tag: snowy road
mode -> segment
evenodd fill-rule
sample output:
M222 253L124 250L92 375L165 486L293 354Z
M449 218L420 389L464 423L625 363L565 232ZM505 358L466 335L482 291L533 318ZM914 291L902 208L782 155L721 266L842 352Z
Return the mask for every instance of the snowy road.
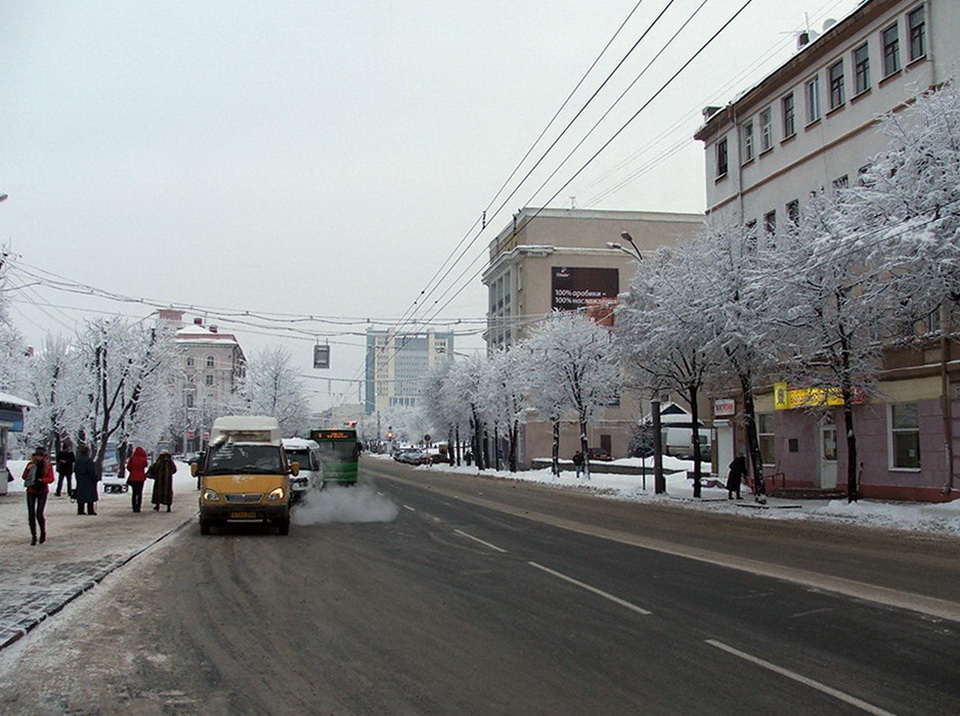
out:
M0 708L5 713L403 714L960 713L960 688L954 658L960 650L957 622L891 607L713 562L711 554L748 558L806 575L816 574L956 604L958 541L919 539L818 525L772 523L618 503L529 485L416 471L389 462L365 465L365 477L376 476L376 489L331 493L301 512L288 538L247 527L204 538L190 528L159 544L13 646L17 663L4 679ZM641 548L629 540L651 540L675 550ZM805 544L818 536L830 544Z

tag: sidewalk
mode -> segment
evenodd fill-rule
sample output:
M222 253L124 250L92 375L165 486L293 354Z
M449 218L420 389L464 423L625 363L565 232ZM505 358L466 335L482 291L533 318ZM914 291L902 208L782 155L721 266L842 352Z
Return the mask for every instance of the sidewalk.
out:
M65 495L57 498L51 490L46 507L47 541L31 547L24 491L17 471L8 495L0 495L0 650L13 643L47 617L56 613L68 603L96 585L107 575L182 526L197 522L197 490L186 465L179 464L175 480L172 512L154 512L150 503L152 484L149 480L144 489L144 512L132 512L129 492L120 494L100 494L96 516L77 514L77 505Z

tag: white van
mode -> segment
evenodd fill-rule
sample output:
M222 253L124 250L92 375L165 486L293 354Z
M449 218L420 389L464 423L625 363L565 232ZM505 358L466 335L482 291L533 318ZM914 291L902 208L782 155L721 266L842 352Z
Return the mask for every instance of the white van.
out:
M299 474L290 480L293 502L299 501L309 490L322 488L322 467L320 459L320 446L316 441L300 438L283 438L282 442L288 461L299 463Z

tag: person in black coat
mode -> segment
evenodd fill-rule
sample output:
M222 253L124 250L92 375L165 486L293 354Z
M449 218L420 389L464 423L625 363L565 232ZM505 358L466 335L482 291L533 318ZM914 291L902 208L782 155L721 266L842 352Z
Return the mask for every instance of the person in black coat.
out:
M90 455L90 448L84 444L79 446L79 455L75 464L75 471L76 483L75 498L77 502L79 515L97 515L95 505L98 500L98 489L97 484L100 479L96 466Z
M76 457L73 451L72 446L69 440L65 440L62 445L56 456L56 471L58 476L55 496L61 496L64 481L66 481L68 496L72 497L73 493L72 482Z
M742 480L747 474L746 460L745 456L741 455L733 460L730 464L726 487L728 491L728 499L734 499L734 493L737 500L742 499L741 494L741 486Z

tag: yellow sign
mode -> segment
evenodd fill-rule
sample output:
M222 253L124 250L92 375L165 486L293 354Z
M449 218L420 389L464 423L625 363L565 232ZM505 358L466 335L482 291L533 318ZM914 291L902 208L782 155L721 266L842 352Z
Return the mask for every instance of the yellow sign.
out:
M828 388L790 388L786 382L779 382L774 384L774 406L776 410L833 406L840 406L844 404L840 389L832 387Z

